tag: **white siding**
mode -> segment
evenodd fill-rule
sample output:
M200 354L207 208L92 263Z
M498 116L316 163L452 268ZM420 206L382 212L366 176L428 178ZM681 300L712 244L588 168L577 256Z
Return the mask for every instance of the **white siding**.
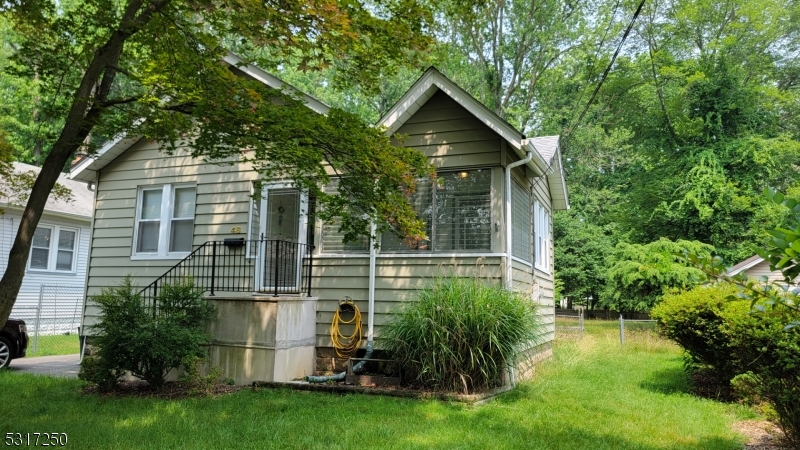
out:
M11 316L23 316L29 314L28 308L38 306L39 294L41 285L52 285L67 286L84 289L90 238L90 230L89 219L82 221L63 218L50 215L45 212L39 223L43 225L56 225L79 229L79 233L76 257L76 271L72 273L66 273L35 271L27 270ZM0 217L0 277L7 267L7 258L17 232L22 214L14 210L6 209L5 214Z

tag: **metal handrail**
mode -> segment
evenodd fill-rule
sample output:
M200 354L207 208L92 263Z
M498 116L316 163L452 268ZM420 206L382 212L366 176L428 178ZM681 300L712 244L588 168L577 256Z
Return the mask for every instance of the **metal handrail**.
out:
M139 292L143 301L157 310L156 300L161 286L168 284L176 284L190 278L196 289L214 296L216 292L258 292L269 293L275 296L290 294L303 294L310 295L314 245L298 243L284 240L251 239L227 239L223 241L208 241L198 246L192 252Z

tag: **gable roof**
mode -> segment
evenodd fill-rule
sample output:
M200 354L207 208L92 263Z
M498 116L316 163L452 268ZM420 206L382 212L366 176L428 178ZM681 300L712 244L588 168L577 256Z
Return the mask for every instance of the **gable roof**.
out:
M534 156L527 166L537 174L547 176L550 185L553 208L559 210L569 209L568 196L561 158L559 136L546 136L529 139L522 133L440 72L434 67L430 67L377 123L377 125L386 127L389 135L393 134L423 106L437 91L442 91L510 144L520 158L526 157L529 150Z
M761 263L766 260L758 255L755 255L731 267L727 274L731 276L736 275Z
M45 214L53 214L86 221L91 221L94 199L94 193L87 189L87 184L69 179L66 174L59 174L58 183L71 190L71 201L67 201L60 199L56 199L52 196L48 197L45 207ZM14 161L13 165L15 173L20 173L32 171L38 175L41 169L38 167ZM22 209L24 206L11 205L7 198L0 198L0 203L4 208L15 209Z
M140 140L140 136L130 137L126 133L121 133L104 143L95 155L82 158L70 168L70 179L86 182L93 182L95 178L95 173L100 170L133 145ZM223 58L223 62L229 65L231 69L274 89L280 90L284 89L298 95L308 108L320 114L325 114L330 110L329 106L269 73L253 65L247 63L236 55L230 53Z

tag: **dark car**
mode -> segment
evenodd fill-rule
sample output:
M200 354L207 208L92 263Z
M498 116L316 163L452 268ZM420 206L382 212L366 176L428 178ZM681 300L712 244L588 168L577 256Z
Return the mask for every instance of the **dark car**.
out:
M26 326L24 320L8 319L5 325L0 331L0 370L6 368L13 359L25 357L28 344L28 336L26 332Z

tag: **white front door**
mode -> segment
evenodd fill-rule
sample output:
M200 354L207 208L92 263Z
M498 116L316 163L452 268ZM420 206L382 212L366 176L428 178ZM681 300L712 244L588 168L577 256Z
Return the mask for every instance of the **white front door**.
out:
M304 254L307 224L307 198L300 191L287 185L275 184L265 186L262 195L260 213L260 232L261 240L259 244L258 255L257 286L259 291L278 293L293 293L299 289L302 264Z

